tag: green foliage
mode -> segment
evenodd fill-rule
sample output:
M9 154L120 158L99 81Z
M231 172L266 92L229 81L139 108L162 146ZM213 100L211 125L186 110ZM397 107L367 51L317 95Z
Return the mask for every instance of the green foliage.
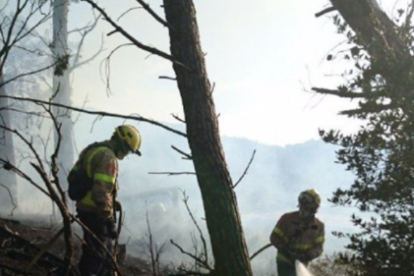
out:
M348 26L337 17L333 17L339 33L346 35L350 46L349 51L344 56L344 60L349 60L354 62L349 81L337 89L343 96L350 92L358 95L359 110L342 112L352 118L363 119L365 123L356 134L346 135L336 130L320 131L321 138L326 142L341 146L337 153L337 162L345 165L347 170L352 171L356 177L354 182L348 189L339 189L334 192L331 202L337 205L346 205L355 206L360 211L361 216L353 215L350 220L361 230L357 233L345 235L350 239L347 248L353 254L339 256L343 262L349 264L357 262L360 269L352 275L375 276L413 275L414 267L414 128L414 95L412 91L414 84L414 69L411 61L402 61L392 64L378 59L374 61L367 53L356 37L348 30ZM400 34L405 38L409 50L412 46L412 38L408 32ZM402 26L399 31L408 30Z

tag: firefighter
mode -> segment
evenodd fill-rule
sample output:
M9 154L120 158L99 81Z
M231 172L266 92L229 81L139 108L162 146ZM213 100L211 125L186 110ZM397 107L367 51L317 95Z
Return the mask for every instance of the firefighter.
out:
M324 223L314 216L320 207L321 199L318 193L313 189L302 191L298 197L299 211L290 212L282 215L270 235L270 241L272 245L276 247L278 252L276 259L278 276L296 276L296 272L295 261L297 260L307 266L310 261L320 256L323 252L324 236Z
M119 203L116 198L118 187L117 181L118 171L118 160L122 160L126 156L131 153L141 155L139 150L141 143L141 137L139 132L134 126L128 125L121 125L116 128L110 140L94 143L85 148L81 153L77 162L72 170L83 168L91 180L91 188L87 192L85 196L76 201L76 206L77 214L81 222L88 227L91 231L107 248L110 253L112 249L112 240L116 239L118 235L115 219L115 209L119 207ZM90 276L95 275L104 276L109 275L114 268L105 250L88 231L84 230L84 243L82 249L82 254L79 264L79 270L82 276Z

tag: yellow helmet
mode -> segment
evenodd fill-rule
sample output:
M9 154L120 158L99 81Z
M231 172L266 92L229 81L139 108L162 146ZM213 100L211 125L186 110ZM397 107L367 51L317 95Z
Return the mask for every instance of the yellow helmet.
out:
M311 204L315 204L317 208L318 207L320 206L321 200L320 196L316 190L314 189L309 189L300 193L299 197L298 198L299 206L304 205Z
M131 151L136 154L141 155L141 153L139 149L141 145L141 136L139 132L134 126L128 125L122 125L117 127L115 131L118 137L125 142L129 146Z

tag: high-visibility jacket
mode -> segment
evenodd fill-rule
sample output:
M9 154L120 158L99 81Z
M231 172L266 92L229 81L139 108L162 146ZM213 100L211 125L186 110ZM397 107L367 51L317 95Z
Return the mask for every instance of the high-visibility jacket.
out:
M78 160L75 165L75 168L82 168L86 170L88 176L94 180L91 188L84 197L76 202L76 206L78 210L96 213L98 217L104 220L109 220L113 218L113 208L114 202L118 188L116 180L118 175L118 162L113 150L108 140L103 142L100 142L93 146L85 148L81 153Z
M278 249L277 260L279 262L283 262L294 265L294 260L283 254L283 249L288 248L302 254L310 261L320 256L323 251L323 246L325 239L325 234L324 223L315 217L309 221L306 222L300 218L299 211L284 213L278 221L271 234L271 240L273 245Z

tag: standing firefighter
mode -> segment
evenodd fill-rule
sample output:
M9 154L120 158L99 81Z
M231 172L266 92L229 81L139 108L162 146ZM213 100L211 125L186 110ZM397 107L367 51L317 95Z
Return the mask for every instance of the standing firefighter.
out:
M120 208L120 204L116 199L118 187L117 183L118 169L118 159L121 160L127 155L131 153L141 154L139 150L141 143L141 137L139 132L135 127L128 125L123 125L116 128L110 140L94 143L85 148L81 153L78 160L68 176L69 188L69 195L72 200L76 200L76 207L78 216L82 223L88 227L91 231L107 248L110 253L112 249L112 240L117 238L118 235L115 218L115 209ZM110 275L113 266L105 250L88 231L84 230L84 244L82 250L82 255L79 264L79 270L82 276L87 276L96 275L103 276Z
M277 264L278 276L296 276L295 259L306 265L312 260L321 255L323 251L324 235L324 225L315 215L320 205L321 200L319 194L313 189L302 191L298 197L299 211L296 211L283 214L274 228L270 236L270 242L277 248L278 252L276 260Z

